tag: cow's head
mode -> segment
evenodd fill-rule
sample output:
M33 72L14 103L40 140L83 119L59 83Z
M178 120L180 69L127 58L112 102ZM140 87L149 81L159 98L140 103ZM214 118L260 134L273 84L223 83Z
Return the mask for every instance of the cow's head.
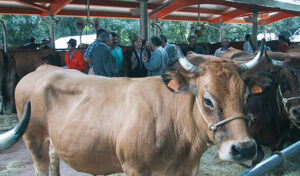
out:
M299 67L299 59L297 59L297 55L290 53L289 54L277 52L273 52L267 53L266 51L266 58L271 62L276 63L277 66L281 68L279 77L278 90L281 101L285 111L289 114L289 116L293 123L300 123L300 73L297 67ZM299 55L298 53L298 56L300 59Z
M198 128L202 131L204 129L206 136L207 134L208 141L217 145L219 149L219 155L222 160L233 161L239 162L245 160L249 160L255 157L257 148L256 143L249 135L247 123L248 118L247 118L245 110L245 105L250 92L246 83L241 76L242 72L252 68L259 62L263 52L263 44L260 51L255 58L246 64L238 65L233 61L224 59L220 59L212 56L198 55L190 55L187 60L180 51L179 56L180 68L178 63L175 64L176 71L167 71L162 76L165 83L172 92L179 93L188 93L193 94L193 100L191 105L192 115Z

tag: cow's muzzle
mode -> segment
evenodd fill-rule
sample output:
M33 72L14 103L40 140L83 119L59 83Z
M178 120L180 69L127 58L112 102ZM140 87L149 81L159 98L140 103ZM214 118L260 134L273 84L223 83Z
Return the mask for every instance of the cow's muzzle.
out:
M219 149L219 156L221 160L228 161L240 162L248 160L251 160L256 157L257 153L257 146L256 142L252 139L248 139L248 140L241 141L231 140L223 142Z
M231 147L231 152L233 160L237 161L248 160L249 160L253 159L256 154L257 149L256 147L256 143L252 141L247 141L249 142L243 142L235 144L234 143Z

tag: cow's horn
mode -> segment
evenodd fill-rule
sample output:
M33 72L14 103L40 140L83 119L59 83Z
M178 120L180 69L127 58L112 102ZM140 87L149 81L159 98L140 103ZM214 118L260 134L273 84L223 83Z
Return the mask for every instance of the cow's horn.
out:
M283 68L283 61L279 61L271 58L269 57L266 50L265 51L265 56L268 63L270 63L270 64L280 68Z
M188 71L193 73L198 74L200 73L200 67L196 66L189 62L183 54L181 50L178 45L176 45L177 49L178 57L180 63L183 68Z
M256 56L251 60L248 62L244 64L241 64L239 65L242 72L246 71L255 67L260 61L262 57L264 49L264 40L262 40L261 43L260 49Z
M21 120L14 128L9 131L5 133L0 135L0 152L1 152L12 146L14 144L21 138L25 131L29 123L31 111L31 106L29 100L26 105L26 107L25 111Z

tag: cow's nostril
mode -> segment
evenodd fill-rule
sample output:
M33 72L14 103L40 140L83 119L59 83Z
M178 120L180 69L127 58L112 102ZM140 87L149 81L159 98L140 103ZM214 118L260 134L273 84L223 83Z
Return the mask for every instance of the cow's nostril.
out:
M235 160L241 160L242 159L242 155L239 147L235 146L237 145L232 145L231 149L233 158Z
M297 115L298 113L298 112L295 108L293 111L293 115Z
M256 154L256 150L257 150L255 142L247 142L245 143L233 144L231 147L231 153L234 160L238 161L252 159Z

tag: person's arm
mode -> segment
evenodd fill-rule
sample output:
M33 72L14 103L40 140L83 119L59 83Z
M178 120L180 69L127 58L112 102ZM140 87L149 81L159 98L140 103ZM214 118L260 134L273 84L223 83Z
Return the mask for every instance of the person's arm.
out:
M122 71L124 70L124 66L123 61L124 60L123 53L122 49L120 47L120 55L121 59L122 67L123 70Z
M178 57L177 50L175 46L176 45L171 45L167 48L168 58L169 56L168 61L168 66L172 66L178 61Z
M152 71L158 70L161 66L161 57L162 57L159 50L157 49L153 52L152 56L151 56L149 61L144 63L144 67L145 66L147 70Z
M85 63L84 58L82 54L78 51L76 51L77 53L76 57L77 63L77 69L80 70L80 71L85 73L86 71L86 61Z
M110 49L105 49L103 53L103 64L104 76L113 77L118 76L118 69L114 59L110 51Z
M93 64L93 69L95 73L95 75L99 75L104 76L104 72L102 68L103 66L102 60L104 59L103 56L103 51L102 53L103 48L100 46L96 47L91 53L91 57Z
M68 59L68 52L69 54L68 50L65 54L65 63L68 68L69 68L69 65L68 62L69 64Z
M214 56L215 56L219 57L220 53L218 52L220 52L220 48L216 50L214 54Z
M93 43L92 45L91 43L86 50L84 54L84 59L88 64L93 65L91 57L91 53L94 47Z

